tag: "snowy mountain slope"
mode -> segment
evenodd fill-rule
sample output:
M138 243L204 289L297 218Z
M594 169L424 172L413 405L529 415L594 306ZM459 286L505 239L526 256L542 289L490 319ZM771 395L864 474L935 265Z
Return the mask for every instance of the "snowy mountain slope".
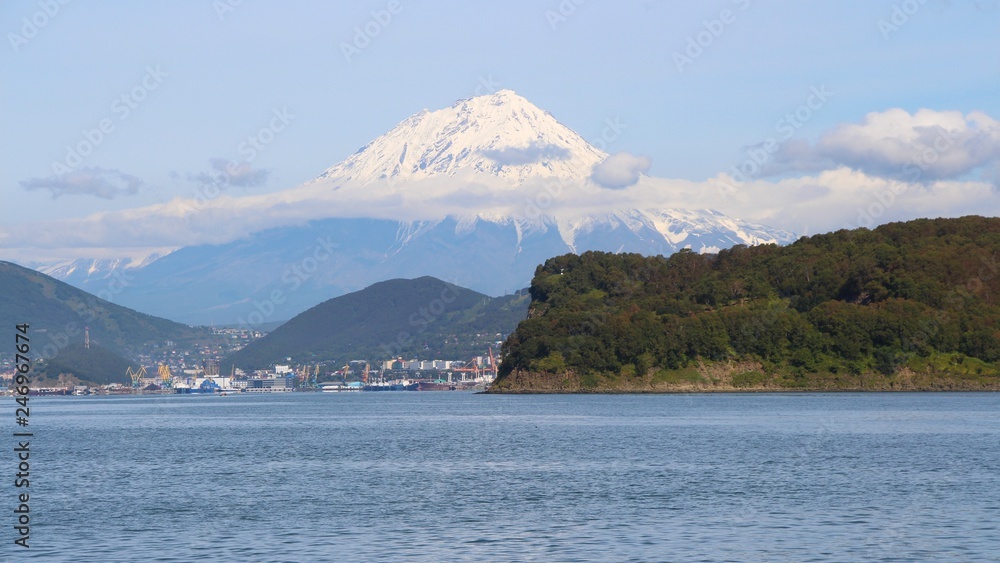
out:
M77 259L48 262L37 262L24 265L72 285L79 285L89 280L113 278L116 272L125 272L138 269L147 266L168 253L155 253L139 258L91 259Z
M553 178L584 182L590 175L593 167L608 155L592 146L578 134L509 89L493 94L459 101L449 108L431 112L424 110L408 118L340 163L326 170L318 179L330 179L364 185L384 179L411 180L437 175L454 176L461 171L495 175L518 185L530 177Z

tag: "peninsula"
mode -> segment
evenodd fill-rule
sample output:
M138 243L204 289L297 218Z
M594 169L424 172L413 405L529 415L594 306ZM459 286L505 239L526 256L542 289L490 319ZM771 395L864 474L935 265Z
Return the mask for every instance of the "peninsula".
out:
M714 255L682 251L668 258L594 252L552 258L538 268L532 282L529 315L509 338L492 393L529 393L774 391L1000 390L1000 219L971 216L958 219L927 219L805 237L790 245L737 246Z

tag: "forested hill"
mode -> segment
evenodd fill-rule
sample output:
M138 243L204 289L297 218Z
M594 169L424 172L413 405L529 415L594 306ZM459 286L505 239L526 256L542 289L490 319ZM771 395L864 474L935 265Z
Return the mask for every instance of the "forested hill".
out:
M736 247L711 256L682 251L668 258L626 254L590 253L552 258L537 269L531 288L529 316L508 339L495 392L527 392L818 389L1000 389L1000 218L967 217L959 219L920 220L802 238L789 246Z
M279 363L327 363L337 368L352 359L381 360L401 355L407 358L432 359L467 359L471 356L483 354L499 335L508 335L526 315L528 299L523 293L494 298L430 277L423 277L411 280L397 279L374 284L363 290L328 300L296 316L266 336L234 354L221 363L224 371L234 366L244 369L264 369Z
M197 329L168 320L147 315L112 303L41 273L12 263L0 261L0 319L11 327L18 322L31 324L33 351L40 356L50 358L71 343L84 343L84 327L88 327L93 342L115 353L131 357L142 347L152 343L161 344L168 340L185 343L199 340L211 335L207 330Z

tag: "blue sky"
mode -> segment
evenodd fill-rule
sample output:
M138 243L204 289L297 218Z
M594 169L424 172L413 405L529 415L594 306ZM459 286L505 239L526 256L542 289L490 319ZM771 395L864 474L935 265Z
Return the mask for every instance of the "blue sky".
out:
M607 149L650 157L652 176L702 182L745 159L745 149L775 134L777 121L806 102L814 86L834 93L795 133L795 139L813 143L841 125L862 123L867 114L891 109L976 112L1000 119L1000 2L983 0L767 2L753 0L581 2L565 1L448 2L408 1L339 2L234 0L69 2L8 0L0 4L0 28L7 38L1 52L0 108L3 227L25 230L31 221L76 218L99 212L123 210L190 196L198 175L211 171L213 159L246 160L240 143L271 123L276 111L287 117L283 129L252 157L252 169L267 171L241 189L254 195L290 188L312 178L421 108L436 109L492 88L511 88L588 139L599 137L609 119L626 125ZM77 146L103 124L109 129L77 168L110 171L118 191L101 197L37 188L53 175L53 163L67 163L67 146ZM365 26L378 32L347 58L343 50ZM702 50L685 52L701 33Z

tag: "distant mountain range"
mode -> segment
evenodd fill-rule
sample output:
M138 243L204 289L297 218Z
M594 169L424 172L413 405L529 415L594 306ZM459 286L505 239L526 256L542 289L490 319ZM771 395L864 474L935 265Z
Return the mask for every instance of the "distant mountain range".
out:
M480 212L404 221L384 218L333 218L266 230L229 244L193 246L138 261L83 260L32 266L95 294L115 280L126 282L114 301L139 310L189 324L256 324L287 319L320 302L386 279L433 276L495 296L526 286L538 265L554 256L591 250L667 255L686 247L698 252L712 252L738 244L787 243L795 239L791 233L742 221L711 210L655 209L610 209L582 216L562 214L557 209L498 211L485 204ZM397 189L420 190L435 182L470 182L504 194L536 182L591 183L595 171L609 156L534 105L507 89L493 94L459 101L449 108L415 114L306 185L334 193L347 188L378 193L390 182Z
M526 317L529 298L526 292L495 298L430 277L423 277L412 280L398 279L377 283L365 289L323 302L298 315L263 338L252 343L221 363L224 372L234 365L242 369L265 369L276 364L306 364L325 363L334 370L352 359L372 360L389 359L397 356L422 359L466 359L485 353L487 346L505 337Z

